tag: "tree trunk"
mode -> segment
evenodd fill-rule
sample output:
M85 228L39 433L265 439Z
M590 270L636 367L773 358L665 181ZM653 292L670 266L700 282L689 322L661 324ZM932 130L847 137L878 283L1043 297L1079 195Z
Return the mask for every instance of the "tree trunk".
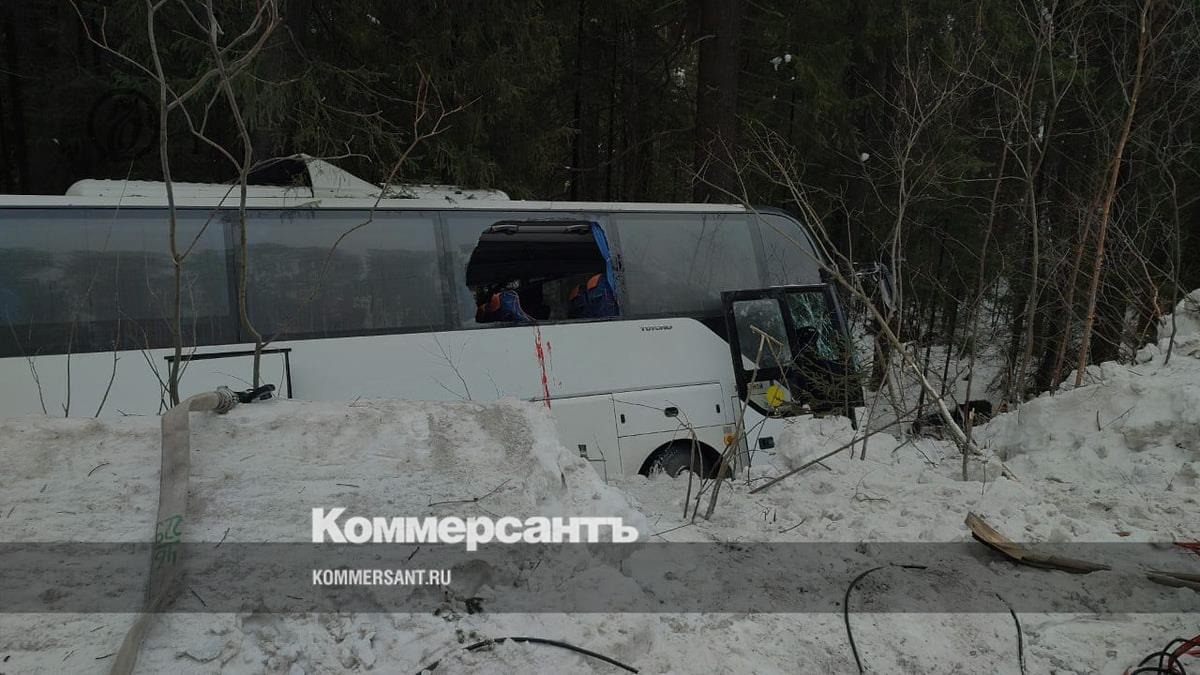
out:
M2 29L8 85L7 96L3 97L8 100L11 125L11 133L6 137L5 158L11 157L12 163L8 178L17 192L24 193L27 189L29 167L27 159L27 138L22 100L22 81L19 57L17 22L13 17L20 6L16 3L4 7L0 20L3 24Z
M964 402L970 402L974 380L974 369L978 351L979 329L979 317L986 287L985 276L988 250L995 227L1000 192L1003 184L1005 168L1010 145L1006 141L1002 149L996 173L983 242L979 254L979 264L976 276L976 286L973 300L970 306L968 316L969 325L967 381L963 396ZM964 434L969 444L971 437L971 416L964 417ZM964 453L964 474L966 473L966 459Z
M743 0L698 0L700 7L700 32L694 155L695 182L693 186L693 197L696 202L730 201L724 191L735 192L736 180L728 155L738 148L737 98L739 67L739 37Z
M575 86L573 121L572 154L569 191L572 200L588 201L602 199L599 181L600 114L599 87L600 56L604 51L593 33L587 26L588 4L585 0L580 0L576 27Z
M945 334L945 351L941 377L941 386L939 390L939 396L945 397L948 389L951 358L956 346L955 339L957 330L959 311L959 302L953 294L947 294L944 322L949 324L943 327ZM956 396L957 383L954 387L949 389L952 398ZM965 404L967 400L959 402Z
M610 49L609 80L606 135L606 150L604 196L604 201L613 201L615 146L616 140L615 136L616 114L619 84L617 65L617 54L615 49ZM619 34L617 18L613 17L610 23L610 33L612 44L616 44Z
M1061 381L1061 373L1071 332L1071 321L1074 314L1074 301L1077 282L1083 255L1087 242L1090 237L1089 217L1085 214L1081 219L1076 240L1072 267L1066 287L1066 294L1062 319L1062 331L1059 337L1059 341L1049 382L1049 388L1052 395L1057 389Z
M1023 353L1022 349L1026 326L1027 309L1031 296L1031 285L1022 285L1011 309L1011 315L1009 327L1009 342L1007 354L1003 391L1004 400L1014 403L1018 403L1024 401L1020 396L1021 383L1024 377L1020 370L1020 360ZM1034 235L1030 231L1029 239L1024 246L1026 259L1032 255L1033 244L1032 239Z
M1098 289L1093 335L1094 339L1090 343L1090 358L1092 363L1100 363L1119 360L1121 354L1120 350L1123 340L1128 295L1118 275L1106 271L1102 276Z
M1026 300L1024 323L1025 334L1016 369L1015 382L1018 400L1023 402L1026 397L1028 370L1034 347L1037 310L1039 305L1040 261L1040 218L1037 207L1037 192L1035 188L1037 179L1036 167L1027 178L1025 199L1030 233L1029 263L1030 267L1030 282ZM1032 149L1026 149L1026 167L1032 162ZM1038 157L1037 166L1040 166L1043 155ZM1028 143L1033 144L1032 138Z
M1143 83L1143 72L1149 44L1149 14L1156 0L1144 0L1139 23L1139 36L1133 84L1128 106L1112 160L1100 215L1097 233L1096 254L1088 295L1088 306L1078 358L1075 383L1077 387L1082 385L1096 318L1096 305L1102 270L1104 265L1105 241L1122 161Z

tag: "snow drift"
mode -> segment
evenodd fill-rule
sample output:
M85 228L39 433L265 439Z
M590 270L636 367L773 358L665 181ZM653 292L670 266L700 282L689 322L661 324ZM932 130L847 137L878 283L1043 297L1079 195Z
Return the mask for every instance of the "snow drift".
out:
M188 540L268 542L308 541L311 526L310 507L336 505L401 515L480 515L461 503L430 510L431 502L465 500L488 494L487 508L513 516L613 515L641 523L620 492L606 485L587 463L560 446L551 418L543 408L510 400L486 404L371 401L337 404L279 400L239 406L226 415L194 414L192 421L192 467ZM143 541L155 531L160 443L158 417L128 417L114 420L31 418L0 420L0 455L7 469L0 482L11 516L0 520L0 541Z

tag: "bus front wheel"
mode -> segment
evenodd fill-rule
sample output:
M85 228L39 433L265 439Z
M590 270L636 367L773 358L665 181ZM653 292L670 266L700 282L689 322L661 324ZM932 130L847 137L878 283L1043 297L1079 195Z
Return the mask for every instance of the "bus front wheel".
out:
M641 472L644 476L659 472L675 477L690 469L699 476L706 478L715 478L720 461L720 455L706 444L698 443L693 446L693 441L675 441L655 451L647 460Z

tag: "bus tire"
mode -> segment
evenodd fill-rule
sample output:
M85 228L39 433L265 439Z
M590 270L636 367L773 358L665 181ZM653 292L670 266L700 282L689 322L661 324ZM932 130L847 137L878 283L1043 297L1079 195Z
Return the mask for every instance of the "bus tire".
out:
M704 443L696 443L694 458L698 466L693 467L693 441L678 440L659 448L646 461L641 472L644 476L659 472L675 477L690 469L699 476L706 478L714 478L720 461L720 454Z

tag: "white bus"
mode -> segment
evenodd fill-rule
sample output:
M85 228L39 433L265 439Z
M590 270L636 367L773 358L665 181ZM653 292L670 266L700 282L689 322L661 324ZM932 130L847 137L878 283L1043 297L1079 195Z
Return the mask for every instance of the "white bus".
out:
M255 328L270 341L262 355L263 377L284 398L349 401L356 399L483 400L509 396L544 403L556 417L563 441L607 476L688 469L693 430L703 455L702 473L712 474L735 429L742 399L751 398L739 465L753 448L772 448L779 418L814 411L852 411L863 395L849 377L826 379L826 375L852 373L844 318L836 294L821 278L818 252L804 226L783 212L726 205L509 201L500 196L378 200L361 192L322 191L311 185L304 189L255 187L247 204L247 306ZM63 196L0 196L0 417L39 414L76 416L158 414L168 405L163 383L173 353L170 326L175 284L168 249L167 209L161 184L86 181ZM180 387L183 397L222 385L247 389L254 343L239 321L237 272L241 263L237 193L226 186L188 186L179 191L177 237L181 249L192 247L181 274L186 363ZM777 339L759 355L762 338L751 324Z

